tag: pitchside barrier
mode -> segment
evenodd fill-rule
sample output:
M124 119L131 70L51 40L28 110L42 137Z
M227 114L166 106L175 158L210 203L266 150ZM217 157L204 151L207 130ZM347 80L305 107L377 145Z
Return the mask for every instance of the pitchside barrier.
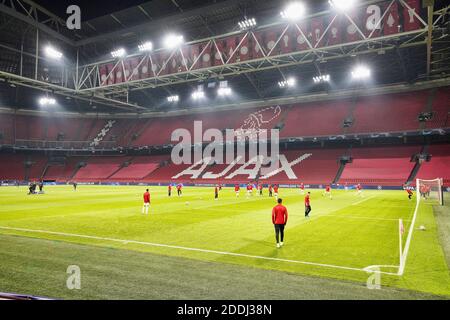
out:
M180 181L166 182L123 182L124 181L118 182L110 181L106 182L97 181L95 182L77 182L78 185L92 185L115 186L167 186L170 184L175 185L181 182ZM404 190L404 186L392 186L370 185L360 185L366 190ZM339 184L330 184L331 188L335 190L356 190L356 184L347 185ZM186 182L182 182L183 186L208 187L215 186L219 182L204 183ZM295 183L291 184L280 184L276 182L264 182L263 186L273 185L278 184L280 188L299 188L300 184ZM324 189L327 184L306 184L303 186L307 189ZM18 186L17 182L11 181L0 181L0 187L5 186ZM44 185L67 185L68 183L64 182L48 181L44 181ZM450 192L450 186L445 187L441 184L441 193ZM234 187L235 183L222 184L222 187ZM21 186L26 186L30 183L22 180L19 184ZM247 183L239 183L241 187L247 186Z

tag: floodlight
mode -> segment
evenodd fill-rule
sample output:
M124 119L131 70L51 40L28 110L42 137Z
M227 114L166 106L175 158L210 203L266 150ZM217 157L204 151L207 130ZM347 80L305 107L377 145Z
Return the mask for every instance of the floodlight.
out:
M119 48L119 49L112 51L111 54L113 58L118 58L122 57L126 55L126 50L123 48Z
M49 57L55 59L61 59L63 55L63 54L51 46L47 46L45 49L45 54Z
M218 95L221 96L228 96L232 94L232 92L231 88L225 87L223 87L218 89Z
M331 78L330 75L326 74L324 75L322 75L313 77L313 79L314 83L319 84L317 83L322 83L329 82Z
M178 102L179 101L179 97L178 95L175 95L167 97L168 102L173 102L171 103L175 102Z
M170 34L164 39L164 47L171 49L175 48L179 46L183 43L183 36L180 35Z
M286 80L278 82L279 87L282 88L289 87L293 87L295 85L296 81L297 80L293 77L291 77Z
M356 80L361 80L369 78L371 75L371 71L368 67L361 65L357 66L356 66L351 73L352 74L352 78Z
M153 47L153 46L152 42L148 41L143 43L142 43L138 46L139 50L139 51L143 52L144 51L152 51Z
M330 5L334 8L341 11L346 11L354 7L356 3L356 0L329 0Z
M39 100L39 104L42 106L54 105L56 104L56 100L53 98L45 97L41 97Z
M203 91L199 90L195 91L192 93L192 97L195 101L196 100L204 98L205 95Z
M240 29L244 30L249 28L254 27L256 26L256 22L255 18L250 18L252 19L246 19L238 23Z
M297 20L303 16L306 10L304 4L299 2L295 2L288 4L286 7L280 14L284 19L293 20Z

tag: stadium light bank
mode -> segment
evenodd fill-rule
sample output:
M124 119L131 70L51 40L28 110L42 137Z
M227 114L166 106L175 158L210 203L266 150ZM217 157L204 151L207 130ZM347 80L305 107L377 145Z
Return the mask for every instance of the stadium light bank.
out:
M121 58L125 56L126 54L126 50L124 48L120 48L111 52L111 56L114 58Z
M39 104L42 106L52 106L56 105L56 100L54 98L46 97L41 97L39 100Z
M296 79L292 77L291 77L286 80L282 81L281 80L278 84L280 88L291 87L295 86L296 83Z
M173 103L178 102L179 100L179 96L177 95L174 95L167 97L167 101Z
M353 79L356 80L365 80L371 77L371 71L367 66L359 65L354 68L351 73Z
M139 44L138 48L140 52L149 52L153 50L153 43L149 41L145 41L147 42L144 42L140 44Z
M300 2L292 2L287 5L284 10L280 12L281 18L293 21L300 19L305 14L306 10L306 8L304 4Z
M347 11L349 10L355 6L357 1L355 0L329 0L329 3L331 7L339 11Z
M184 41L184 40L183 36L175 34L170 34L166 36L163 42L165 48L169 49L173 49L179 47Z
M58 60L62 58L63 56L63 54L59 51L53 47L49 45L50 46L45 47L45 53L47 57Z

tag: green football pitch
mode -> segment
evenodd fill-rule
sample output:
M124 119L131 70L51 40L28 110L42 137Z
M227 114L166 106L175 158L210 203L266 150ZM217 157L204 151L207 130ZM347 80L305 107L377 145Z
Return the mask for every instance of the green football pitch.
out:
M334 191L332 200L323 196L321 190L311 190L312 217L305 219L303 198L298 189L280 189L280 195L290 214L285 233L285 244L281 249L276 248L271 212L276 199L257 195L247 198L243 189L238 199L231 188L224 188L216 202L213 187L184 187L183 196L167 197L167 187L150 187L152 203L148 216L141 214L143 186L80 186L76 192L69 186L47 186L43 195L28 195L25 187L0 187L0 292L12 292L68 299L116 299L120 298L147 299L231 299L248 298L283 299L354 298L359 299L450 298L449 249L450 210L430 200L421 202L414 228L410 227L416 205L415 197L410 201L404 191L364 190L362 198L353 191ZM399 219L403 220L405 232L402 238L403 248L410 233L412 234L403 275L397 275L400 262L399 243ZM68 266L79 266L81 274L81 290L69 290L66 285ZM368 290L366 282L373 283L375 274L380 281L381 290ZM419 226L425 226L425 231L419 230Z

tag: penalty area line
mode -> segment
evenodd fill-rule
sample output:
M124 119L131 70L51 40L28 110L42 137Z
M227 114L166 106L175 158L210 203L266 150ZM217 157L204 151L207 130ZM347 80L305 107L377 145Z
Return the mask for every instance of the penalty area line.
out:
M44 234L87 239L115 242L125 244L136 244L156 247L176 249L180 250L215 254L219 255L228 256L242 257L246 258L281 262L314 266L319 267L330 268L353 271L368 273L376 273L391 274L381 271L373 271L367 268L360 268L318 263L312 262L279 258L261 256L239 253L221 251L204 249L155 243L132 240L128 240L104 237L85 235L68 233L40 230L8 227L0 226L0 229L5 230Z

